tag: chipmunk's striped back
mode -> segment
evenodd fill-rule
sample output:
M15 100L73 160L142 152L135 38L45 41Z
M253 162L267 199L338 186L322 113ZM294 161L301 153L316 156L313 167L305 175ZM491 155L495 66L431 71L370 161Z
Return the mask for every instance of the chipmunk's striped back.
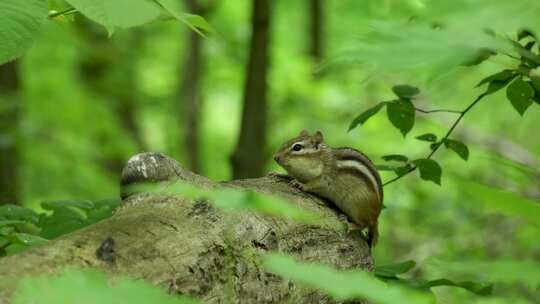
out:
M356 215L368 220L368 222L363 224L367 225L368 231L368 242L370 246L374 246L378 240L378 217L382 208L383 200L383 191L381 178L377 170L371 161L366 155L359 151L351 148L338 148L333 149L338 171L351 174L365 181L365 184L369 186L374 193L376 193L376 198L370 199L371 203L368 203L362 210L362 215Z
M359 177L366 179L373 189L373 191L377 192L378 197L381 202L383 201L383 196L382 181L378 172L374 165L371 161L366 155L361 152L357 150L352 148L345 147L343 148L334 148L335 155L338 168L353 169L357 171Z

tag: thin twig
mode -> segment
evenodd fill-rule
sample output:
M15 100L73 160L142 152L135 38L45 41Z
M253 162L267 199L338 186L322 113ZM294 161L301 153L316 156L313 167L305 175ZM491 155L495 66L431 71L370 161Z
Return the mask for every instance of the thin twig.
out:
M505 52L499 52L502 54L508 57L516 60L520 60L520 58L518 57Z
M448 139L456 127L465 115L483 98L489 94L486 92L481 94L468 106L463 110L447 132L446 134L431 151L426 158L430 160L433 156L439 149L443 144L446 139ZM409 174L417 169L417 167L413 165L407 172L388 181L382 184L385 186L394 182Z
M59 16L72 14L78 11L74 8L68 8L62 11L51 11L48 16L48 17L52 19L55 18Z
M441 112L448 113L461 114L462 112L463 111L453 110L442 109L430 110L425 110L415 107L415 110L422 113L434 113Z

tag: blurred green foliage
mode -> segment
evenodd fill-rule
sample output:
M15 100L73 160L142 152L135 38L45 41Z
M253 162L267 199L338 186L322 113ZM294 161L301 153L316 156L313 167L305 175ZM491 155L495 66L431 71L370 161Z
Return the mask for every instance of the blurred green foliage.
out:
M383 107L378 102L397 98L391 87L406 83L421 89L413 104L427 110L443 108L460 111L486 90L491 93L466 115L451 139L467 143L467 153L460 144L445 141L446 148L434 157L444 172L440 188L432 183L419 183L414 173L385 188L385 209L380 218L381 241L372 254L379 265L414 259L418 266L400 275L401 281L432 282L432 289L439 303L478 303L535 302L539 299L540 221L540 139L537 135L540 111L531 89L538 91L540 71L531 53L538 53L540 46L526 52L512 44L521 28L540 34L539 1L475 0L441 1L406 0L360 1L327 1L325 5L326 60L320 67L307 56L307 9L303 1L275 1L273 9L270 86L270 121L269 153L300 129L323 130L330 145L357 147L383 166L381 156L392 154L407 155L405 161L424 158L430 147L414 138L420 136L431 144L442 138L455 118L455 113L416 113L414 126L391 122L403 132L397 132L378 111ZM182 161L185 157L178 121L177 94L182 58L186 48L183 37L190 29L172 22L154 22L133 30L120 29L158 15L146 10L140 19L107 26L112 35L104 44L96 44L91 35L108 36L104 28L90 22L81 26L81 16L65 15L44 22L30 50L19 60L23 100L21 186L24 204L46 214L17 208L0 212L0 245L6 253L42 242L110 215L115 204L100 204L95 198L116 196L119 174L110 163L127 159L140 149L115 112L119 95L132 101L143 141L148 150L162 151ZM219 181L230 177L229 159L238 133L242 87L249 40L249 5L248 1L221 1L207 20L216 32L203 41L207 68L203 79L202 146L203 174ZM272 257L267 264L275 272L319 288L339 298L362 296L394 304L392 296L428 302L432 298L419 291L379 281L365 273L343 273L318 265L303 266L285 257ZM460 288L437 285L432 278L448 278L442 283L493 282L493 297L484 298ZM101 60L104 55L111 63L90 83L83 67ZM383 164L393 170L381 172L387 181L404 166L399 156ZM12 58L31 45L24 35L19 48L10 53L0 46L0 59ZM328 285L301 273L323 274L344 284ZM5 26L2 5L23 2L3 0L0 6L0 27ZM69 6L64 1L51 1L51 8L61 10ZM187 22L207 32L204 24L192 19ZM491 75L488 85L475 88L479 81ZM347 134L347 128L356 116L357 128ZM523 76L522 60L531 64ZM35 33L35 27L21 29L26 33ZM375 105L370 115L358 116ZM74 6L85 1L67 1ZM314 80L313 72L318 71L321 76ZM268 170L278 168L269 161ZM287 268L302 270L290 274Z
M33 246L45 244L49 240L76 230L110 217L115 209L119 204L120 199L106 199L97 201L79 200L52 201L44 202L40 205L46 212L38 213L31 209L11 204L0 206L0 256L10 255L24 250Z
M18 304L32 303L53 304L64 304L77 303L86 304L101 303L105 304L122 303L151 303L174 304L195 304L201 302L182 296L176 296L168 295L164 290L143 281L124 278L117 278L109 281L104 273L89 269L82 270L74 269L66 269L63 274L54 277L46 276L24 278L14 296L13 303Z

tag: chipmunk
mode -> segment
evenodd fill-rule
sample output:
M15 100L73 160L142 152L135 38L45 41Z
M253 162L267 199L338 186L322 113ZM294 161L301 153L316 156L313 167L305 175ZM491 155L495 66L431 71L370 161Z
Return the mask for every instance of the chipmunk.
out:
M352 148L332 148L324 143L322 134L319 130L313 135L309 135L308 131L304 130L298 136L285 142L274 156L274 160L292 177L291 184L303 191L313 193L330 200L342 211L346 214L356 228L360 230L367 228L367 242L370 247L376 246L378 238L378 217L383 205L383 191L380 175L373 164L366 155Z

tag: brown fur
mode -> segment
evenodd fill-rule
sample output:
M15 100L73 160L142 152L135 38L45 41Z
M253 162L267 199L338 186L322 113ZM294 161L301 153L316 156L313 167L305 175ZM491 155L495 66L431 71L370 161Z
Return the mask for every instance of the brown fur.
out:
M383 196L382 183L379 175L375 167L366 155L352 148L343 148L333 149L324 143L322 133L318 132L311 136L304 130L296 137L282 145L275 158L278 163L294 178L302 183L302 190L314 193L331 200L341 210L361 229L367 228L367 241L370 246L374 246L378 239L378 217L382 208ZM364 166L375 179L376 185L361 171L354 167L337 167L339 161L352 161ZM301 143L302 147L301 151L294 151L292 145L296 143Z

